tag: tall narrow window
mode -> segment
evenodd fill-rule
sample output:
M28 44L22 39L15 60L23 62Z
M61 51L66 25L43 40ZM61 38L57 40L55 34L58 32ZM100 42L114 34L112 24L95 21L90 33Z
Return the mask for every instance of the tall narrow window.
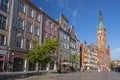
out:
M5 40L5 36L4 35L0 35L0 45L4 45Z
M0 29L6 29L6 19L8 19L4 16L0 15Z
M30 40L28 38L26 41L26 50L29 50L30 48Z
M35 35L39 35L39 30L36 26L34 29L34 33Z
M23 40L21 38L17 40L16 48L17 47L18 48L22 48L22 44Z
M19 8L21 12L25 12L25 7L24 3L20 2L20 6L19 4L20 7Z
M63 38L63 34L64 33L60 32L60 37Z
M43 37L45 40L46 36L46 32L44 32Z
M7 11L8 7L8 0L0 0L1 1L0 6L0 10L7 12L8 10Z
M32 26L29 22L28 24L27 29L28 32L32 32Z
M46 26L46 21L48 20L44 19L44 24L43 22L44 26L45 28Z
M39 15L40 14L36 13L35 18L36 21L40 21Z
M49 24L50 29L52 29L52 23L50 21Z
M20 28L24 29L24 21L23 20L19 18L18 24L18 28Z
M57 31L57 27L58 26L54 25L54 31Z
M33 12L31 8L28 8L28 16L33 17Z

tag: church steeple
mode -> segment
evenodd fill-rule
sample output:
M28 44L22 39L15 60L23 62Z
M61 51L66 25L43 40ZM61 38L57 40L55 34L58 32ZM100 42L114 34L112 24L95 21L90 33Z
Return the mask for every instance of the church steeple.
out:
M98 29L105 28L103 23L102 10L99 11L99 12L98 25Z

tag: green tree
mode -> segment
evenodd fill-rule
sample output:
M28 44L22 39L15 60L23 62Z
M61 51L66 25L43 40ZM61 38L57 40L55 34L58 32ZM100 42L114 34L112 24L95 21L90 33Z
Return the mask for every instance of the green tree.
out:
M70 55L70 61L72 64L72 68L74 63L75 65L79 60L79 55L75 53L71 54Z
M110 61L110 66L112 69L115 65L115 63L111 62Z
M35 42L35 40L32 40L33 47L29 50L31 51L26 55L26 57L30 62L41 64L39 63L49 63L51 61L50 54L55 53L57 50L57 44L58 44L57 40L51 40L48 38L47 38L43 41L45 42L40 45Z

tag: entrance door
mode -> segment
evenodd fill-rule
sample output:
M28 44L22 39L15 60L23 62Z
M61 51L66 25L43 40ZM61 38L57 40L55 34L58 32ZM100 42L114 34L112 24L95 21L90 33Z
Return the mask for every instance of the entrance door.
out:
M0 61L0 72L4 71L3 70L3 61Z
M23 64L23 59L21 58L14 58L13 67L13 71L23 71L23 70L24 64L23 66L24 62Z

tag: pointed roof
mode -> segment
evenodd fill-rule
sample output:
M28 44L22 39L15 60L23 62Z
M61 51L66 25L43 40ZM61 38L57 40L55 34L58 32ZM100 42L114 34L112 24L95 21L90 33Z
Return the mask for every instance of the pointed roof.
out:
M99 16L98 21L99 19L98 24L98 29L105 28L103 23L102 10L99 11Z

